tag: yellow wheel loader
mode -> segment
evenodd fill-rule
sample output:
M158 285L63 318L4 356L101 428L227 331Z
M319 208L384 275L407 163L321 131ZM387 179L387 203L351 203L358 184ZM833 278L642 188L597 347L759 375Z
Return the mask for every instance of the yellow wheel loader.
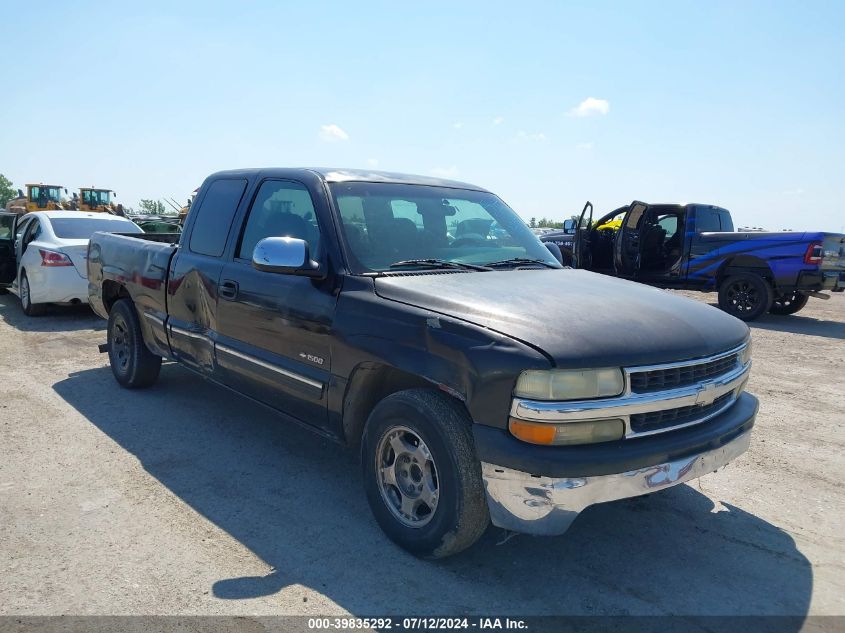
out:
M7 203L6 211L21 215L33 211L56 210L63 210L69 208L69 203L62 200L61 193L67 194L67 189L60 185L46 185L40 182L39 184L26 184L26 195L18 189L18 196Z

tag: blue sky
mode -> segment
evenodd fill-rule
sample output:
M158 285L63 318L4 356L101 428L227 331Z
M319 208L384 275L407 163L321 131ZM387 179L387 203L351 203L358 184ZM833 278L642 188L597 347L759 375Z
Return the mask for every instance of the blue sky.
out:
M609 210L633 200L710 202L731 208L739 225L845 231L845 2L356 2L230 2L61 3L3 2L7 27L2 45L5 89L0 104L4 129L0 143L0 170L19 185L30 180L116 189L123 204L135 205L141 197L185 197L213 170L252 166L344 166L441 175L480 184L498 193L524 217L568 218L590 198L599 210Z

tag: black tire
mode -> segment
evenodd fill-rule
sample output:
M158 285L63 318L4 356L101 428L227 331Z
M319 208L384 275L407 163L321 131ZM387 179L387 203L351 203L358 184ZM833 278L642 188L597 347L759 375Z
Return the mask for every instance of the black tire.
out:
M723 280L719 287L718 295L720 308L726 312L744 321L752 321L766 313L771 308L774 295L772 287L763 277L754 273L747 272L732 275Z
M22 270L19 291L20 300L23 312L28 316L32 317L41 316L46 312L47 306L46 304L35 304L31 302L31 286L25 271Z
M417 556L428 558L441 558L455 554L469 547L478 540L489 524L489 516L483 484L480 463L475 452L470 419L462 408L445 394L425 389L411 389L388 396L375 407L366 424L362 440L362 457L365 489L371 509L381 528L392 541ZM425 512L426 503L418 503L413 516L398 517L397 499L404 498L398 485L414 485L413 470L405 472L405 478L400 480L401 474L393 475L397 485L387 484L382 473L383 457L393 452L393 463L385 468L397 468L401 458L392 448L393 444L385 445L386 438L397 438L398 433L404 441L417 437L431 458L431 465L426 464L424 480L417 480L420 486L426 481L435 483L436 504L433 511Z
M809 300L809 295L799 291L794 291L781 294L775 296L771 307L769 311L771 314L782 315L790 315L798 312L805 307Z
M114 376L120 385L127 388L145 388L154 384L159 375L162 358L151 353L144 343L138 315L133 303L128 299L120 299L113 305L109 315L107 338L109 360Z

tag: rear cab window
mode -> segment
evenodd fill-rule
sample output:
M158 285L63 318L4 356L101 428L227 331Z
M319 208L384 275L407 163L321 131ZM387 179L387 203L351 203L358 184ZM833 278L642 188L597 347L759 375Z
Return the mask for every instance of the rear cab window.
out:
M722 230L719 218L719 214L715 209L705 208L698 207L696 214L696 230L698 233L711 232L719 232Z
M191 252L212 257L219 257L223 255L232 222L247 184L246 179L230 179L224 178L216 180L210 184L200 205L196 210L196 215L193 219L188 248Z

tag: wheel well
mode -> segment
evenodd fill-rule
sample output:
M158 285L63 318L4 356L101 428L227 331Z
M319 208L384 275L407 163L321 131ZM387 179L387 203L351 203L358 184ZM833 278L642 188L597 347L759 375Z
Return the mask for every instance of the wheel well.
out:
M387 396L400 391L413 388L436 388L435 384L417 375L388 366L372 363L364 363L355 369L348 383L343 403L343 429L346 442L353 447L359 444L365 423L374 407Z
M110 312L112 307L117 300L125 298L131 299L130 295L126 287L119 283L111 280L107 280L103 282L102 293L102 301L107 312Z
M726 261L722 266L716 276L717 288L725 278L738 273L750 272L759 275L771 283L774 278L772 271L767 262L757 257L749 255L740 255Z

